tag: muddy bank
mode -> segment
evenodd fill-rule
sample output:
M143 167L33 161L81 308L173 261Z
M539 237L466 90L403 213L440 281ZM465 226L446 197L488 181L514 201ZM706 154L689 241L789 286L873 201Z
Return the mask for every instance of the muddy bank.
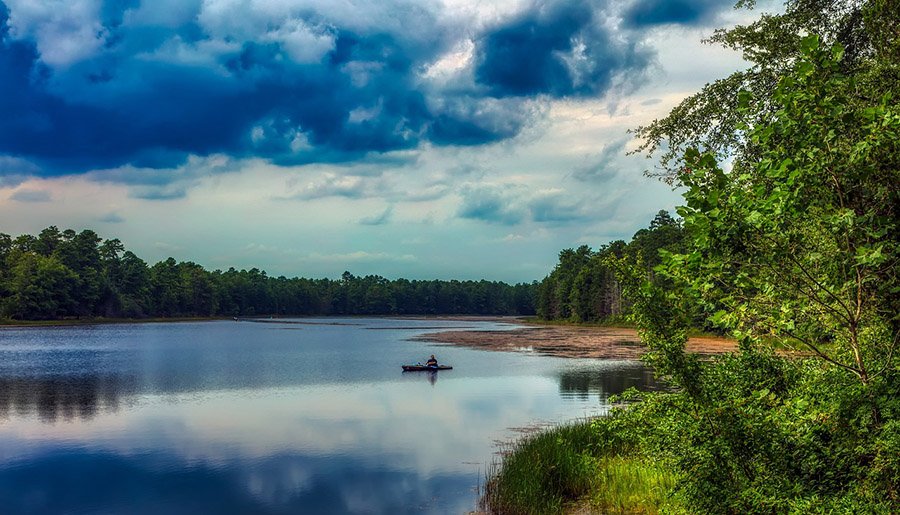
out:
M461 345L484 350L505 351L528 351L552 356L578 358L623 359L637 359L646 352L647 348L641 343L636 330L628 328L553 326L529 326L505 331L456 330L420 335L412 339L416 341ZM736 342L721 338L696 337L688 339L687 348L689 352L710 355L735 351L737 347Z

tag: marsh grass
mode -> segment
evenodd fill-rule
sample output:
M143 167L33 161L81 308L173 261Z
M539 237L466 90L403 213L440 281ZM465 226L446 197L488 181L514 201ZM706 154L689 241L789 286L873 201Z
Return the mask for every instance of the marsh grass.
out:
M674 474L660 465L626 457L611 457L600 459L597 468L597 482L591 493L590 503L602 513L630 514L635 513L655 514L664 506L671 505L670 495L675 485Z
M667 502L675 481L673 474L660 465L645 462L634 456L620 456L602 440L590 421L585 420L525 437L503 451L501 460L492 464L487 471L481 502L481 509L498 514L556 514L565 512L576 503L603 513L657 513Z

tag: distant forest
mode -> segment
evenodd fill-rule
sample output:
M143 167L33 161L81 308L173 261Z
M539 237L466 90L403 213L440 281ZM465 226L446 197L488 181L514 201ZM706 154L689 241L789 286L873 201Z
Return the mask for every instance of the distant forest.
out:
M93 230L73 231L50 226L35 236L25 234L15 238L0 233L0 317L17 320L107 317L114 318L321 315L429 315L446 314L533 315L536 283L511 285L489 281L391 280L373 275L358 277L346 271L339 280L273 277L255 268L248 270L209 271L194 262L176 262L172 257L150 266L116 239L102 239Z
M356 276L346 271L339 280L273 277L258 269L211 271L194 262L176 262L172 257L150 266L116 239L102 239L93 230L74 231L48 227L35 236L0 234L0 318L16 320L43 320L102 317L115 318L218 317L338 315L435 315L458 314L499 315L536 315L542 319L581 322L616 322L628 312L619 284L604 258L611 255L644 260L650 274L659 257L659 249L677 250L683 237L680 225L666 211L660 211L648 227L637 232L630 243L618 240L595 251L586 246L560 251L558 265L543 281L510 285L503 282L388 279L376 275Z

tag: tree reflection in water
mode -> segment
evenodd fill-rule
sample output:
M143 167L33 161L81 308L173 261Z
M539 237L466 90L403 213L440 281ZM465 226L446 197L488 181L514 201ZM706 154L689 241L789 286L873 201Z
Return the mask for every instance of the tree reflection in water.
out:
M597 394L602 401L613 395L619 394L632 387L645 391L662 389L662 385L654 377L652 370L637 362L633 363L629 362L605 369L566 370L559 375L559 389L562 397L577 398L581 400L586 400L593 394Z
M123 398L137 392L137 383L136 378L117 375L81 375L76 376L26 377L0 377L0 419L7 419L13 414L24 416L36 416L43 422L52 424L59 421L90 420L98 413L118 411Z

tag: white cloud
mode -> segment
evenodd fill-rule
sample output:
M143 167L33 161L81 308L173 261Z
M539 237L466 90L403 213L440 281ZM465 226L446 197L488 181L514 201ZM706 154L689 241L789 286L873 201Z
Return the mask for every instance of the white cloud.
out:
M285 199L315 199L329 197L342 197L355 199L374 196L381 188L380 179L349 175L343 175L333 172L326 172L317 178L308 182L298 190L278 198Z
M8 23L11 36L18 39L33 39L43 62L53 67L65 67L94 55L103 46L107 34L99 19L100 3L96 0L5 0L10 12Z
M334 48L334 36L327 27L318 26L311 26L301 19L288 19L280 26L266 33L260 40L279 43L295 63L312 63L318 61Z
M449 81L460 81L463 73L470 70L473 60L475 44L471 39L462 39L456 46L433 62L425 66L421 75L424 79L431 80L446 86ZM466 82L471 82L470 76Z

